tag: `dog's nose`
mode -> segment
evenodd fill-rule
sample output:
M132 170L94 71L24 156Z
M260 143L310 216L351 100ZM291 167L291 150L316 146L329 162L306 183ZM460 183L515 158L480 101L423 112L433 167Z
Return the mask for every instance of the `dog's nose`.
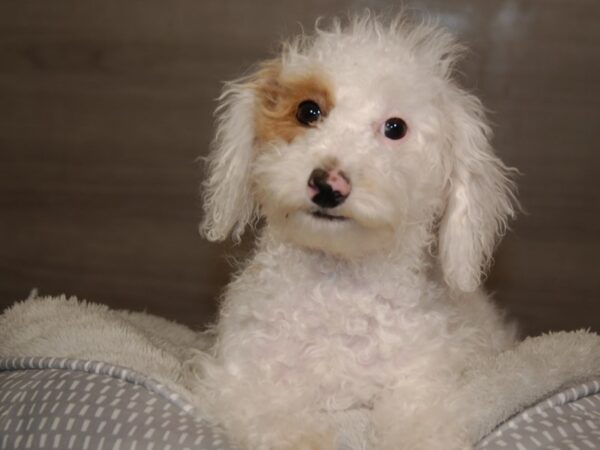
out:
M310 175L308 182L309 194L312 202L323 208L333 208L344 202L349 195L351 190L351 186L349 178L342 171L338 170L327 171L322 169L314 169Z

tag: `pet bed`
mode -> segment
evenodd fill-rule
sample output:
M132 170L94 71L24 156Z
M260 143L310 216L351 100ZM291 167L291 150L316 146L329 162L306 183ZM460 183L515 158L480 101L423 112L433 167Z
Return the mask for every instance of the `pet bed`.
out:
M198 408L187 389L174 382L169 370L185 357L174 343L190 343L196 334L189 330L155 317L108 310L104 307L61 298L27 301L0 315L0 449L161 449L230 450L234 448L219 429L200 417ZM477 448L482 450L577 449L600 448L600 338L592 333L579 332L548 335L528 340L474 372L457 395L468 396L473 406L470 432L479 439ZM72 345L77 334L74 317L84 321L88 333L91 325L122 344L112 361L98 362L91 350L75 356L72 347L56 357L42 357L35 349L59 348L56 344L68 338ZM364 441L354 438L340 443L343 449L364 450ZM96 343L97 355L106 355L108 338ZM160 329L162 338L158 339L150 330ZM358 435L357 430L348 429L348 435ZM83 349L86 344L82 341L76 345ZM25 350L31 353L31 358L21 353ZM144 358L135 358L142 351Z
M120 367L100 362L58 358L14 358L0 360L0 448L4 450L29 449L116 449L233 450L220 429L196 417L192 405L165 386L142 374ZM481 450L520 449L587 449L600 448L600 380L593 380L562 391L523 411L504 423L480 442L477 448Z

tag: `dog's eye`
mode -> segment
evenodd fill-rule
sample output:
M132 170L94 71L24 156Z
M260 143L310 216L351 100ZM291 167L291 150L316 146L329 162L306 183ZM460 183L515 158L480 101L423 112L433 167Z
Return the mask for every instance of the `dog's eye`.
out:
M311 100L305 100L299 104L296 113L296 117L299 122L304 125L309 125L319 120L321 116L321 111L319 105L315 102Z
M394 117L389 119L384 123L383 128L383 134L388 138L394 140L398 140L402 138L407 134L408 128L406 123L403 119Z

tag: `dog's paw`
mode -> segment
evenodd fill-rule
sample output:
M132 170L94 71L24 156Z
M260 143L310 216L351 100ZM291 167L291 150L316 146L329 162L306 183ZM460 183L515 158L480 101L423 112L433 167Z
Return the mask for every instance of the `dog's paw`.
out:
M276 450L335 450L336 448L334 436L330 434L315 434L311 435L304 435L299 438L290 444Z
M418 444L409 443L411 444L400 442L400 443L371 446L368 450L475 450L474 446L468 443L452 444L444 443L442 438L435 443L431 442L425 442Z
M395 432L387 433L383 436L375 437L369 446L369 450L474 450L475 446L471 443L471 439L461 430L451 426L445 427L437 426L430 430L423 428L418 428L415 426L413 430L405 428L401 429L399 433Z

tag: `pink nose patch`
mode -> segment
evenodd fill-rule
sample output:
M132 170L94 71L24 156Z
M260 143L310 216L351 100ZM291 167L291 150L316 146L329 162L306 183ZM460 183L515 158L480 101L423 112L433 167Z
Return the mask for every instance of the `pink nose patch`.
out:
M335 170L330 172L326 182L331 186L333 190L338 192L345 197L349 195L351 190L351 186L349 181L345 175L339 170Z

